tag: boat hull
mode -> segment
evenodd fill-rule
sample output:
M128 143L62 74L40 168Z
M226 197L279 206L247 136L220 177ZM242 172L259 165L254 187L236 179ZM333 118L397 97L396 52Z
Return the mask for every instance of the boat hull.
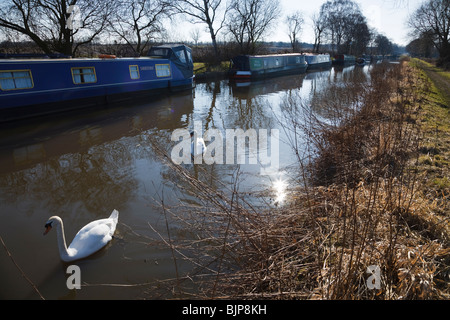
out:
M34 103L30 105L26 105L9 108L2 108L0 111L0 122L4 122L61 113L77 110L81 112L85 110L106 108L112 106L122 105L127 102L134 102L145 101L152 98L160 96L169 95L175 92L192 88L192 83L181 86L173 87L167 86L153 87L143 90L138 91L134 90L104 95L96 95L82 98L78 97L74 97L63 101L57 100L53 102L47 102L51 99L45 98L38 99L46 102L40 103Z
M292 67L286 67L274 70L268 69L270 70L253 71L251 75L251 79L266 78L275 77L287 75L301 74L306 72L307 68L307 64L304 64L304 65Z
M329 62L316 63L308 64L308 68L307 71L314 71L321 70L330 69L332 65L332 63L331 61Z
M327 54L308 54L305 56L306 62L307 60L308 66L307 71L315 71L327 69L331 68L332 64L331 57Z

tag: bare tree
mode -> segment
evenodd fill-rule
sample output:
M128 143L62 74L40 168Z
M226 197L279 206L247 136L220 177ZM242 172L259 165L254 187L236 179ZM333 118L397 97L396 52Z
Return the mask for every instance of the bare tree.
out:
M313 28L315 40L314 41L313 51L317 53L319 52L323 34L326 29L326 25L325 16L319 13L320 14L313 14L311 17Z
M375 37L375 39L374 41L377 48L377 53L382 55L386 55L392 53L393 48L393 44L392 43L386 36L379 34Z
M148 49L148 44L158 36L164 29L162 21L170 16L172 6L168 0L121 0L118 4L116 9L112 17L109 21L109 28L112 34L116 35L121 41L123 41L133 49L136 55L144 55Z
M433 36L431 32L427 33L425 33L421 35L417 38L409 43L406 47L406 49L411 55L416 56L428 58L430 58L435 50L436 50L433 41Z
M198 44L200 37L200 30L197 28L195 28L190 31L191 40L192 39L195 45L196 48L198 45Z
M369 29L367 26L366 19L362 14L357 3L350 0L329 0L321 6L320 14L326 26L327 33L331 38L331 43L334 51L336 51L343 53L349 53L351 50L351 46L356 38L362 39L370 35ZM364 37L362 34L358 35L356 34L364 30Z
M254 54L256 51L257 44L271 28L276 20L281 14L280 4L278 0L233 0L230 6L229 13L229 19L227 24L228 30L232 35L239 45L241 53Z
M290 40L293 52L297 52L300 48L299 49L298 37L302 29L302 26L304 22L303 16L301 12L297 11L292 14L288 16L287 15L286 21L288 29L288 33Z
M409 26L413 29L416 34L422 35L426 34L429 35L432 40L434 45L438 51L440 56L440 64L449 64L450 62L450 0L428 0L419 7L411 17L409 21Z
M355 11L346 17L348 21L343 38L345 42L342 47L341 52L350 54L354 54L359 55L364 53L371 39L371 33L367 23L366 18L359 11Z
M232 36L238 45L240 49L240 53L244 54L249 52L249 38L247 34L249 15L247 11L247 7L241 7L236 0L231 4L228 14L228 18L227 27L229 32Z
M6 28L10 29L25 35L37 44L45 53L50 54L54 52L62 53L68 55L75 55L77 50L80 46L91 42L100 34L104 31L107 24L107 20L114 5L110 1L104 0L5 0L0 2L0 26ZM77 21L78 28L74 28L72 23L74 17L75 11L79 13L77 17Z
M218 56L219 52L217 44L217 36L221 29L223 28L227 9L222 7L222 0L175 0L174 5L175 8L178 13L188 16L192 23L202 23L206 24L210 34L216 57Z
M323 4L321 8L321 14L324 18L326 22L327 28L331 37L330 41L332 45L333 51L335 51L335 46L339 47L341 43L344 34L345 24L345 15L349 13L346 2L344 2L348 0L330 0Z

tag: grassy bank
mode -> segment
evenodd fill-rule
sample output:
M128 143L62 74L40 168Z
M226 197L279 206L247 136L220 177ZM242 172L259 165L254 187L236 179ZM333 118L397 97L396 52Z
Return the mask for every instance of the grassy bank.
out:
M194 240L166 241L174 253L174 259L188 260L196 269L187 275L179 275L171 288L183 295L193 282L198 286L195 297L262 299L441 299L450 297L449 280L450 250L449 246L448 169L448 115L448 110L441 95L423 70L414 62L395 65L380 65L372 69L369 84L355 84L345 90L354 90L358 108L345 108L335 99L330 99L330 114L335 114L337 118L325 123L312 116L306 119L297 115L311 112L296 98L286 100L284 106L290 132L306 134L311 154L303 158L300 149L292 145L299 156L296 172L300 183L292 189L291 202L285 206L263 210L254 207L247 202L247 195L239 192L239 168L231 178L232 183L221 190L212 189L206 182L210 179L197 179L187 170L170 162L166 153L155 144L156 149L175 173L185 181L197 196L202 206L164 208L164 213L188 225ZM376 281L368 284L370 274L367 269L378 270ZM205 171L198 176L208 175Z
M323 130L320 139L313 141L319 152L313 163L314 191L316 195L319 189L322 200L314 196L313 200L317 203L315 214L322 214L328 222L325 233L336 239L323 248L325 267L320 272L326 274L320 297L331 298L432 299L449 297L449 216L449 153L449 105L445 96L434 83L435 75L422 64L414 60L411 64L404 63L398 67L372 73L371 89L363 99L362 108L338 127ZM362 274L368 265L380 266L383 277L381 290L376 291L364 290Z
M424 98L420 101L422 112L422 130L424 139L421 150L422 154L419 159L420 167L427 178L424 182L423 187L433 192L436 199L443 198L443 204L448 206L444 209L448 211L449 207L450 169L450 73L437 68L423 61L415 59L411 62L419 74L420 79L424 82Z
M220 79L226 77L228 73L230 65L230 62L224 61L219 64L212 65L207 63L199 62L194 62L194 74L197 80L204 81L209 80Z
M199 62L195 62L194 65L194 74L200 74L206 72L226 72L228 71L230 66L230 62L225 61L223 62L222 62L218 65L212 65L205 63Z
M411 63L418 73L418 77L423 83L423 99L419 101L421 108L421 123L423 138L421 146L418 167L421 173L421 193L429 202L430 208L434 208L433 215L430 220L437 221L443 218L447 219L446 227L448 235L449 229L448 220L450 216L450 72L437 68L430 64L414 58Z

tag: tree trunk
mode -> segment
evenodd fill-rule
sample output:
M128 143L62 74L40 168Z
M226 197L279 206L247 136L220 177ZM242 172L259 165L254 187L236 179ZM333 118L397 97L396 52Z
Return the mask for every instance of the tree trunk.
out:
M211 22L209 22L208 25L211 37L212 42L214 49L214 51L216 59L220 58L219 57L219 53L216 39L216 35L215 35L213 27Z

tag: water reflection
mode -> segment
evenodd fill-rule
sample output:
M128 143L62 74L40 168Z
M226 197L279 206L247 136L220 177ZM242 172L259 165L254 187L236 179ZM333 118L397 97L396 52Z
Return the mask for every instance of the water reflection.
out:
M0 134L0 173L27 168L44 160L67 154L88 152L90 148L109 142L116 142L125 137L129 137L148 130L171 130L185 126L187 117L194 112L193 94L183 94L160 99L148 104L141 104L125 108L119 108L111 110L105 110L99 113L77 114L75 118L67 118L55 117L44 124L33 121L16 127L14 123L5 125Z
M239 191L256 192L274 200L274 204L281 205L288 200L289 186L287 170L297 159L282 121L287 115L282 106L287 97L300 98L302 103L318 114L326 115L326 108L334 98L333 92L343 81L353 87L366 78L365 69L352 68L276 78L252 83L246 86L238 86L225 80L198 84L194 91L156 98L97 111L88 111L1 126L0 136L0 234L11 249L26 274L32 274L34 281L46 298L119 298L123 299L152 298L152 294L139 286L127 289L89 286L72 295L65 286L65 267L59 262L55 237L42 239L42 225L50 215L57 214L65 220L67 241L71 240L80 227L93 220L103 217L116 207L120 212L117 239L101 254L80 262L84 283L99 283L140 284L173 277L175 271L170 251L156 244L159 237L149 225L162 234L166 234L165 218L158 203L162 199L169 205L186 204L201 206L187 184L155 155L151 144L155 141L169 152L175 143L170 134L176 129L192 129L195 121L200 121L203 131L214 128L223 132L227 129L280 129L279 164L279 170L270 175L261 175L261 165L247 163L239 165ZM23 281L5 255L0 255L0 298L33 298L33 292ZM191 174L216 189L235 181L236 164L186 165ZM176 237L189 237L189 230L180 229L175 221L170 221L170 233ZM181 273L184 266L178 266Z

